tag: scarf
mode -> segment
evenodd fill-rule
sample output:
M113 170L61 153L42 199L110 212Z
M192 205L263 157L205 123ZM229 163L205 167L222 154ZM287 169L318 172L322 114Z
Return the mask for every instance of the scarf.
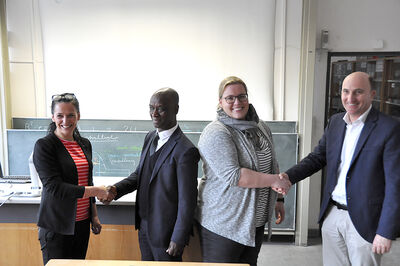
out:
M244 120L235 119L229 116L224 112L222 108L218 108L217 113L217 120L225 125L240 131L245 134L246 138L250 140L255 148L259 148L260 144L259 138L257 135L259 118L257 114L255 109L252 104L249 104L249 109Z

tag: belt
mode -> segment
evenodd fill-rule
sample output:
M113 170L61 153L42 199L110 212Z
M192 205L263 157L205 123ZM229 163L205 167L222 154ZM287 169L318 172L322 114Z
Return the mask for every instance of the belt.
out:
M336 206L338 209L345 210L347 211L348 209L346 205L343 205L331 199L331 201L330 201L332 205Z

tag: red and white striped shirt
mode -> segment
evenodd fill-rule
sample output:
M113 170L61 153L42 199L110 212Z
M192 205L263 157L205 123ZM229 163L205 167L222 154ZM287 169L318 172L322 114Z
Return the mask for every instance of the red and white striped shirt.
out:
M89 166L88 162L81 148L76 141L68 141L60 139L63 144L71 156L76 166L78 174L78 186L88 186ZM77 201L76 221L81 221L89 218L89 211L90 203L89 198L79 198Z

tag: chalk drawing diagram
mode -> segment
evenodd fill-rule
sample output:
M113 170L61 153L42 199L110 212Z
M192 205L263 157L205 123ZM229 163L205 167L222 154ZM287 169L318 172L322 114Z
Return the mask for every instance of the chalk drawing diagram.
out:
M136 166L136 162L132 160L129 160L129 164L128 163L121 165L123 164L118 164L112 163L112 160L110 160L110 154L101 155L100 153L93 151L93 159L92 157L93 165L93 175L98 176L126 176L133 172ZM128 160L125 160L126 163Z

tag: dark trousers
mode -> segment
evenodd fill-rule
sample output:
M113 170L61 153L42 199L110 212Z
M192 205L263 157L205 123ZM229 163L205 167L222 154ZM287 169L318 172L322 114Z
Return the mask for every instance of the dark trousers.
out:
M264 233L264 226L256 228L255 247L246 246L244 245L221 236L210 231L198 224L197 223L199 232L201 248L202 252L203 262L228 263L247 263L252 266L256 266L259 252L263 241Z
M65 235L56 233L44 228L39 227L39 239L41 247L44 266L51 259L85 259L88 246L89 237L90 231L90 219L86 219L88 220L80 221L75 223L75 235Z
M180 256L174 257L169 255L166 251L168 248L168 246L164 247L156 247L152 246L149 240L148 233L148 228L147 221L142 219L140 222L140 228L138 233L141 256L142 261L182 261L182 256Z

